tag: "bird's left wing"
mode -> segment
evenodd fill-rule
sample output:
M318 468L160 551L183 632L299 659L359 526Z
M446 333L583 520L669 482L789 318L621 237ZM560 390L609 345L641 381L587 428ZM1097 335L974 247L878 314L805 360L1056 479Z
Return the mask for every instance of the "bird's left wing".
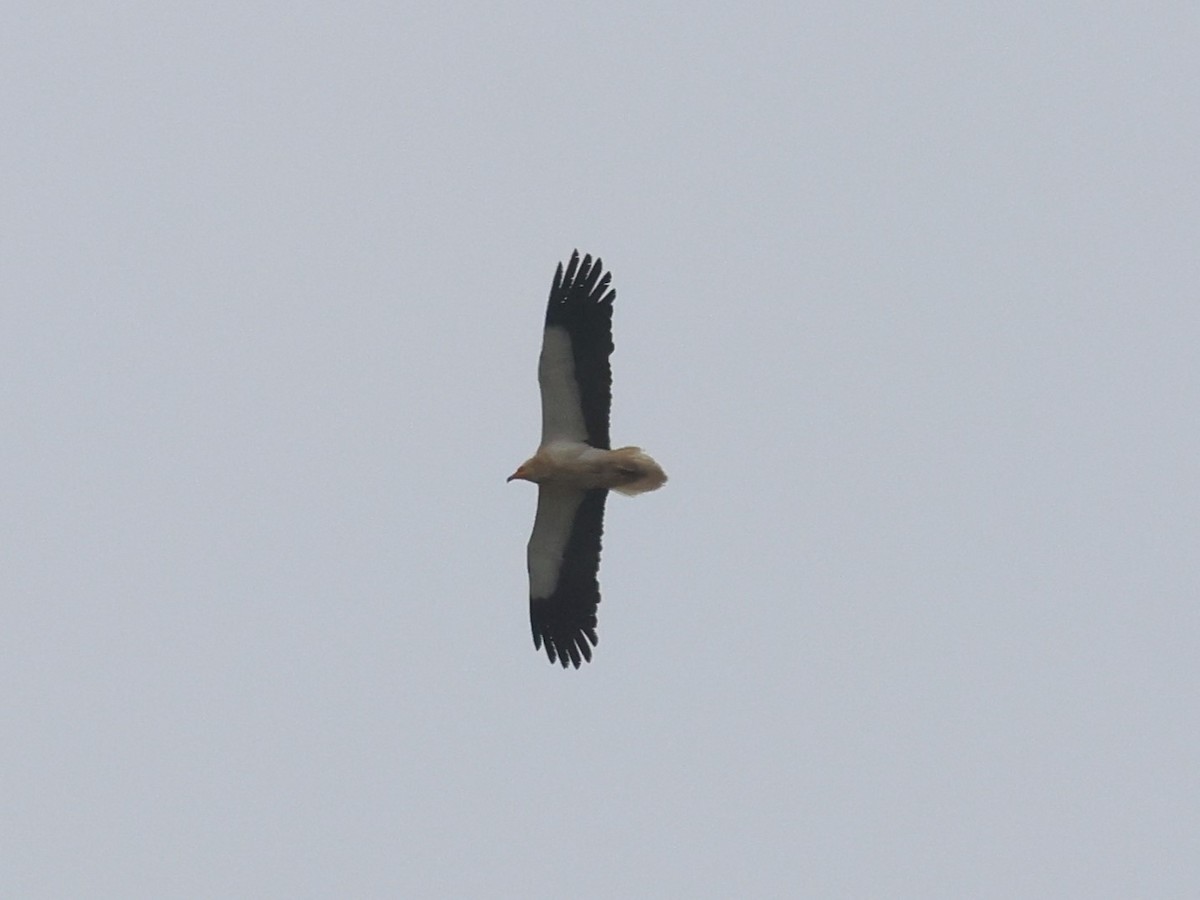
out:
M534 528L528 546L527 557L530 582L530 617L534 643L538 649L544 648L551 662L560 662L565 669L571 663L578 669L582 661L591 661L592 649L598 642L596 630L600 593L597 579L606 495L606 489L585 490L555 485L540 485Z
M604 272L602 260L586 255L581 259L575 250L564 273L562 263L558 266L548 301L539 371L542 406L542 445L558 440L584 442L601 449L609 449L609 428L611 397L612 314L615 291L609 288L612 275Z

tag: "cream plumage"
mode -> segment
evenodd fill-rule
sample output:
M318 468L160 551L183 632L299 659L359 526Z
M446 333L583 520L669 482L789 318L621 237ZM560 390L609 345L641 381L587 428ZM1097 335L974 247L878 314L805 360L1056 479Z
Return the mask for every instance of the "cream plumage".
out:
M660 488L668 479L656 462L636 446L610 450L609 439L611 376L609 357L613 349L611 326L615 291L610 289L611 274L603 272L602 261L574 252L566 268L559 264L550 293L538 372L542 404L542 433L539 449L509 477L539 484L537 512L526 555L530 581L530 616L535 647L544 648L551 662L577 666L590 659L597 641L596 614L600 596L597 579L605 502L609 488L632 495Z

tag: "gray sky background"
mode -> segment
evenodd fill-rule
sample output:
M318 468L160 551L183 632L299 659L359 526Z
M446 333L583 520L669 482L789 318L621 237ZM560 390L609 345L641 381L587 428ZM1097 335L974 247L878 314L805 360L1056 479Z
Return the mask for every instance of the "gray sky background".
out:
M2 17L0 436L1 893L15 897L430 896L1195 897L1200 890L1199 317L1200 26L1192 3L816 4L249 4L8 4ZM552 270L575 247L601 255L616 277L613 440L646 446L672 476L661 493L609 501L597 658L579 673L552 668L530 643L524 558L536 491L503 480L535 446L540 422L534 369Z

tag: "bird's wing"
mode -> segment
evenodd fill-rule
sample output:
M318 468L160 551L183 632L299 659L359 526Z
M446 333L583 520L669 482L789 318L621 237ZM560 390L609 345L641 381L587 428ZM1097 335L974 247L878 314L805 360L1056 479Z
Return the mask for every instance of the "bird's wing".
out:
M563 440L584 442L601 449L609 449L609 422L611 398L611 372L609 360L613 347L611 323L616 290L609 289L611 274L603 271L602 261L586 254L580 262L579 252L574 251L564 273L562 263L558 266L549 298L539 368L539 380L542 402L542 444Z
M601 546L606 489L583 490L555 485L540 485L537 512L527 554L530 583L530 618L535 648L544 648L552 663L558 661L565 668L571 663L578 669L582 661L591 661L592 647L597 644L597 608L600 598L597 576Z

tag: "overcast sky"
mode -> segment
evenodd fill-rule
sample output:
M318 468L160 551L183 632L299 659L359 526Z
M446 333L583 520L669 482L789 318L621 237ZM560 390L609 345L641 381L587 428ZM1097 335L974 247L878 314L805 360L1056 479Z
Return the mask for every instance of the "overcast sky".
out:
M146 3L9 3L0 17L0 416L0 894L16 897L1195 897L1200 891L1200 362L1200 18L1193 3L682 4ZM603 256L616 285L613 441L644 445L672 476L660 493L609 500L596 659L577 673L552 666L530 642L524 557L537 491L503 479L536 447L540 423L535 365L552 272L574 247Z

